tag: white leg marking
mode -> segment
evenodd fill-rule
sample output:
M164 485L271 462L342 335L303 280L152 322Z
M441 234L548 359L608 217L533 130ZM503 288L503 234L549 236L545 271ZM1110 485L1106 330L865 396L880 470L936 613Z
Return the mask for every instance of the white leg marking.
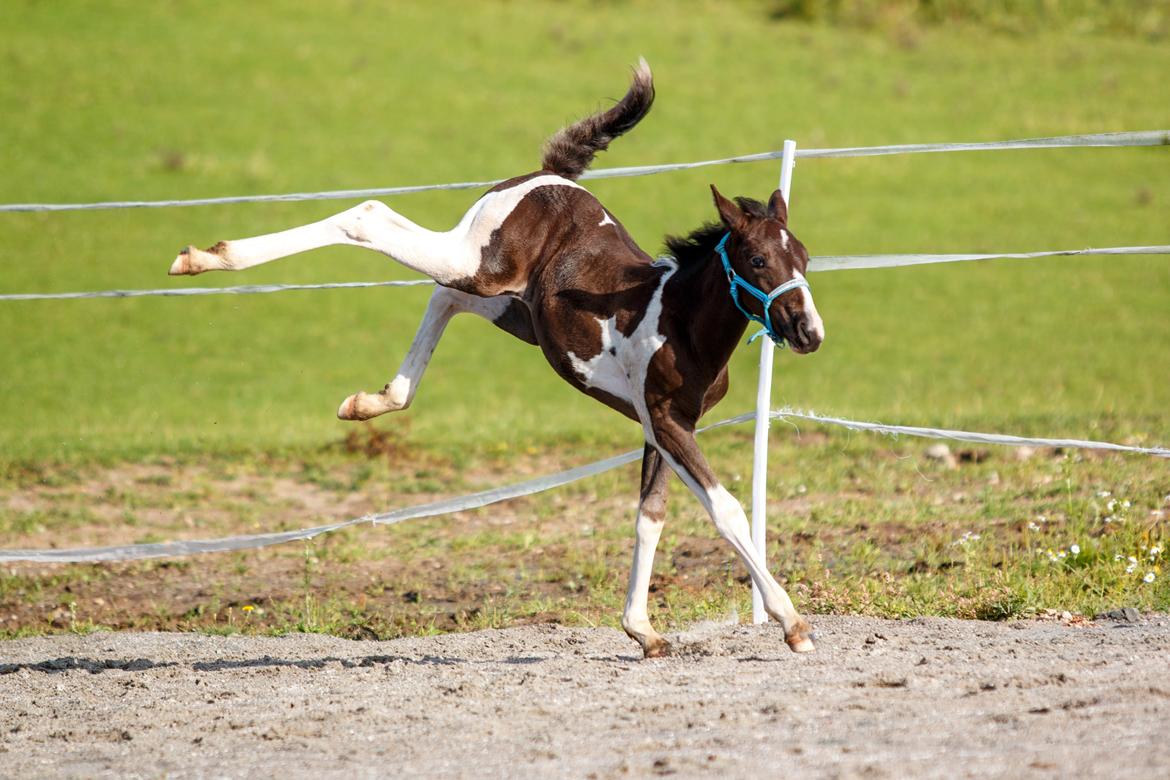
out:
M699 500L709 514L721 536L729 541L748 569L751 577L763 594L765 609L775 619L780 622L786 633L796 626L801 619L788 595L770 574L751 541L749 524L745 513L739 502L721 484L705 490L690 473L664 449L651 440L666 462Z
M447 324L454 315L463 312L471 312L492 320L498 318L512 301L506 297L484 298L439 286L431 296L427 309L409 350L396 376L383 390L377 393L360 392L350 396L339 407L337 414L340 419L361 420L410 407L420 382Z
M789 596L771 575L752 542L747 517L740 503L720 484L706 491L711 516L720 534L729 541L746 565L753 580L762 592L766 611L780 622L787 632L800 618Z
M648 616L648 592L656 546L664 526L664 520L655 520L639 510L636 523L636 535L633 565L622 620L622 627L645 648L656 644L662 638L651 626Z
M360 246L381 252L443 284L474 276L480 265L483 248L489 243L492 233L499 228L525 196L537 188L545 186L563 186L584 189L574 182L555 175L540 175L504 190L489 193L477 201L454 228L446 232L435 232L419 226L379 201L369 201L321 221L271 234L225 242L215 254L191 248L178 256L171 268L171 274L193 274L211 270L241 270L304 251L339 244Z

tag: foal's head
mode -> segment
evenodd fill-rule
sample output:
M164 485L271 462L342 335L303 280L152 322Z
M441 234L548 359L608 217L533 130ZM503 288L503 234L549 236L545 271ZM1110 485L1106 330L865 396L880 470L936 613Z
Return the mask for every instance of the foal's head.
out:
M734 203L726 198L712 185L715 204L728 234L723 247L732 269L737 275L767 296L788 283L803 283L809 257L805 247L787 228L787 207L780 189L774 192L766 206L749 198L737 198ZM797 286L772 298L766 313L764 303L755 297L733 289L733 296L738 296L738 303L746 312L770 322L774 331L788 341L794 351L803 354L815 351L824 339L824 328L807 285Z

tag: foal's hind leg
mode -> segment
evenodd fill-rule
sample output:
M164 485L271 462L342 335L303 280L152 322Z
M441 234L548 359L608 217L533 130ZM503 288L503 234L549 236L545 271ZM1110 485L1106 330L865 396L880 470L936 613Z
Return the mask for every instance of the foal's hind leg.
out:
M352 245L376 250L441 283L467 278L478 266L478 256L465 245L464 236L458 232L438 233L421 227L380 202L371 200L321 221L270 234L218 243L205 251L190 246L178 255L168 272L172 275L193 275L212 270L242 270L295 254L332 245Z
M807 652L815 649L811 637L811 626L797 613L789 596L770 574L751 540L748 522L742 506L718 481L694 439L693 423L672 419L667 415L653 421L651 425L655 445L672 468L695 494L708 512L721 535L731 544L747 567L752 579L762 592L766 612L782 624L787 644L796 652Z
M633 564L621 623L626 633L640 644L646 658L666 655L669 651L669 643L655 631L649 622L647 608L648 592L655 552L665 521L669 472L657 450L646 445L642 463L640 500L636 524L636 535Z
M502 329L530 343L535 343L530 315L524 303L507 296L485 298L438 286L431 297L426 311L407 355L394 379L377 393L360 392L347 397L338 408L337 416L344 420L366 420L388 412L404 409L410 406L426 368L449 321L456 314L463 312L475 313L491 321Z

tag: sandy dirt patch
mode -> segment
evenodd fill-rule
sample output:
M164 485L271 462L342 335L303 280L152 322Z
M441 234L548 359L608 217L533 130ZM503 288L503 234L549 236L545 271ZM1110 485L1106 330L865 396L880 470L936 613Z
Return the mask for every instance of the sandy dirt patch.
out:
M824 616L816 619L820 649L809 656L789 653L776 626L705 625L675 638L678 656L641 662L632 643L617 631L546 625L379 642L310 635L270 638L128 633L47 636L0 643L0 775L25 777L166 776L374 776L484 777L771 776L831 777L1160 776L1170 764L1170 616L1155 615L1132 622L1102 620L1083 627L1047 622L988 623L926 618L903 621Z

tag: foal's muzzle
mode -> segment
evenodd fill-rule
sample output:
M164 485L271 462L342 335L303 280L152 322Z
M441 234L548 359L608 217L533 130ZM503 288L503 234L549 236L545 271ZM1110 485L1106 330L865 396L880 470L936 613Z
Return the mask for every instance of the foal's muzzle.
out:
M784 338L795 353L804 354L815 352L820 346L824 339L824 330L823 323L814 305L806 307L794 314L791 310L785 309L782 315L772 319L782 321L782 330Z
M789 339L790 345L794 352L804 354L815 352L823 341L823 329L815 327L807 314L801 314L794 323L793 332Z

